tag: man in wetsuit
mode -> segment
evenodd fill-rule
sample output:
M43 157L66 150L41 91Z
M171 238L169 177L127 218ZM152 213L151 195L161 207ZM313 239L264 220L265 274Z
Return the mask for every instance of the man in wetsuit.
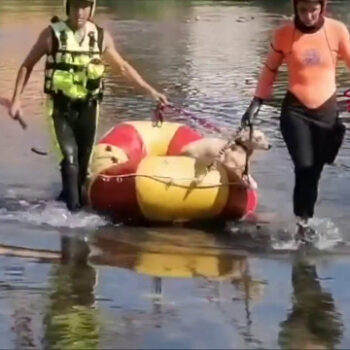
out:
M52 102L52 108L51 115L58 144L63 157L61 168L63 190L60 196L65 202L70 211L78 211L82 203L82 187L87 175L88 167L96 133L98 109L101 100L103 87L102 80L104 69L104 61L121 72L123 76L145 91L158 103L167 104L167 100L165 96L157 91L146 82L142 78L132 66L122 58L115 48L111 35L105 30L94 24L93 17L96 6L96 0L65 0L64 4L68 20L63 21L54 16L51 24L43 30L19 70L9 113L14 118L22 115L21 102L21 95L35 65L43 55L47 56L45 71L45 83L44 90L49 96Z
M313 217L318 190L318 184L324 165L333 161L340 146L342 137L345 130L338 120L338 111L336 97L336 71L337 59L341 58L350 68L350 37L346 26L341 22L325 17L326 0L293 0L294 20L289 21L274 32L270 50L259 80L255 95L250 105L242 118L242 125L248 125L257 114L263 102L270 97L279 66L285 61L288 68L288 89L281 110L280 126L283 137L294 164L295 174L295 183L293 200L294 204L294 212L298 221L298 231L302 236L306 232L311 232L308 225L309 218Z

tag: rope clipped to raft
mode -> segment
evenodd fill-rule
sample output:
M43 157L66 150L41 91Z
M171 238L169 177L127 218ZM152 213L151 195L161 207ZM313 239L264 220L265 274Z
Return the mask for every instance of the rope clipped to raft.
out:
M110 175L102 174L92 175L92 177L98 177L102 178L107 181L115 179L118 182L122 182L123 178L138 177L148 178L168 185L172 185L183 188L187 188L192 187L184 184L180 184L175 181L173 177L156 175L149 175L133 173L128 174L116 175ZM231 186L235 185L245 187L251 187L247 184L245 184L240 181L227 181L229 182L202 185L196 184L196 188L200 189L201 188L207 188L224 187ZM196 177L189 178L178 178L175 180L180 181L187 182L191 184L195 183Z

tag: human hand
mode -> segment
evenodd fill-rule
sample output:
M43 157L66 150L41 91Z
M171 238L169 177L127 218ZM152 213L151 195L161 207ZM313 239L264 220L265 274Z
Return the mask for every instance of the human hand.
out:
M23 129L27 129L27 125L24 121L22 117L23 115L22 107L21 106L21 102L17 100L17 101L12 102L9 108L9 114L14 120L18 120L18 121Z
M17 119L20 115L20 118L23 114L22 108L21 106L21 102L19 101L14 101L10 104L9 109L9 114L13 119Z
M248 106L248 108L243 115L241 119L241 126L244 128L250 125L251 123L251 114L249 108Z
M165 95L158 92L158 91L155 90L151 92L151 95L154 100L162 106L165 106L169 104L169 103L166 96Z
M246 127L250 125L259 112L261 106L263 102L263 100L257 97L254 97L246 111L243 115L241 119L241 125L242 127Z

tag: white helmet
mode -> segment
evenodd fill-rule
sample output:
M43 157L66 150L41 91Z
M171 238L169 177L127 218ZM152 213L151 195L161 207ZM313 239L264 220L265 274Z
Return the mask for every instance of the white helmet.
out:
M91 3L91 10L90 17L93 17L95 12L96 6L96 0L83 0L90 3ZM63 0L63 3L66 14L68 17L69 12L69 9L70 1L75 1L73 0Z

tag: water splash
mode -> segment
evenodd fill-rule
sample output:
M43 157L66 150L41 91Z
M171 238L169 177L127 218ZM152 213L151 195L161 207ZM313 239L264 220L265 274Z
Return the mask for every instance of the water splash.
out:
M28 202L27 200L21 199L8 204L5 208L0 208L0 221L16 221L38 225L47 225L55 227L82 228L94 228L110 224L106 219L96 214L88 212L83 210L76 213L72 213L68 211L63 203L52 201L41 200L35 203Z
M325 218L314 218L309 221L310 227L314 229L317 233L315 237L312 241L312 246L319 250L326 250L331 249L343 242L343 238L339 229L331 219ZM292 224L288 225L288 227L282 231L284 236L281 240L281 235L277 234L272 238L272 245L273 249L278 250L297 250L304 244L294 239L295 227L295 223Z
M277 238L273 237L271 245L274 250L287 251L295 251L299 249L300 245L293 237L288 231L284 231L284 233L289 234L290 237L286 240L280 240Z
M329 249L334 247L343 241L343 238L339 229L331 219L325 219L327 218L319 219L321 218L316 218L311 220L311 226L315 229L317 233L315 245L318 249L322 250Z

